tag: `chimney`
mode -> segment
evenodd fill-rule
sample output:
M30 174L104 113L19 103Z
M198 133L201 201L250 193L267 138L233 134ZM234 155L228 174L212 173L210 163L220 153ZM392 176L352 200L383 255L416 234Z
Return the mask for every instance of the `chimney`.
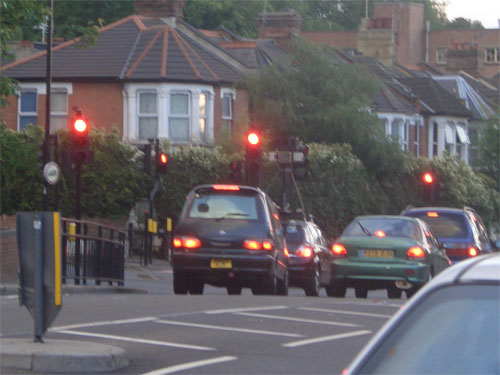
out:
M291 41L295 36L300 34L302 23L302 19L298 13L293 9L277 12L265 12L260 14L256 21L258 30L258 39L272 39L283 48L287 49Z
M134 0L135 8L138 15L142 16L160 18L165 18L172 17L183 18L183 9L187 0Z

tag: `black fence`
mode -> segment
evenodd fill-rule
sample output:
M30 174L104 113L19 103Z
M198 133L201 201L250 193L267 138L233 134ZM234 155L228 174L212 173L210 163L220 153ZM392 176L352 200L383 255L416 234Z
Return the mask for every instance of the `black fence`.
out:
M115 282L120 286L124 286L125 250L126 233L109 226L101 225L85 221L66 218L62 218L62 271L63 283L66 284L73 279L75 285L86 285L89 280L95 281L95 285L101 285L101 282L107 282L111 286Z

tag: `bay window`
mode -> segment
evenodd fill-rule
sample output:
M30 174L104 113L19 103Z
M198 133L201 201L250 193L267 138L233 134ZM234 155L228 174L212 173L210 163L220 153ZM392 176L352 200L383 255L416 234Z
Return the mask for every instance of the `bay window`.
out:
M157 96L156 92L138 92L138 99L139 103L138 108L138 138L141 140L145 140L153 138L157 138L158 134L158 119L157 100Z
M189 95L186 93L172 93L170 96L170 101L168 122L169 126L169 138L173 141L189 142L189 128L190 124L189 111Z

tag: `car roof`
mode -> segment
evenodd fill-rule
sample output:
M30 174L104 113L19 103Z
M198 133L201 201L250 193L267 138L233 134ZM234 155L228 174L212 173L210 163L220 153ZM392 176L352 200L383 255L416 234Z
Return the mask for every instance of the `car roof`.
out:
M362 219L397 219L411 221L417 221L417 219L416 218L403 216L397 215L365 215L361 216L357 216L355 219L357 220Z
M464 213L466 210L462 208L442 207L413 207L405 209L402 213L404 213L403 214L407 212L422 212L433 211L439 212L460 213Z

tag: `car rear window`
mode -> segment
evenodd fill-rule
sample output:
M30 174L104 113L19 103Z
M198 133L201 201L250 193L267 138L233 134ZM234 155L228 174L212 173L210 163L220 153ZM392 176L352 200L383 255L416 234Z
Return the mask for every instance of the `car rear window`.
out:
M286 226L286 241L292 243L301 243L305 241L305 232L302 226L297 224L288 223Z
M233 193L208 191L202 192L196 194L188 213L188 218L213 219L221 219L258 220L257 199L257 194L237 194Z
M342 236L371 236L373 235L379 237L397 237L410 238L416 240L421 240L419 233L419 228L417 223L407 219L387 218L361 218L354 221L346 228Z
M469 231L466 219L463 214L457 213L450 213L435 211L425 211L421 212L409 212L405 214L407 216L416 217L421 219L427 223L435 233L438 238L461 238L465 239L469 237Z

